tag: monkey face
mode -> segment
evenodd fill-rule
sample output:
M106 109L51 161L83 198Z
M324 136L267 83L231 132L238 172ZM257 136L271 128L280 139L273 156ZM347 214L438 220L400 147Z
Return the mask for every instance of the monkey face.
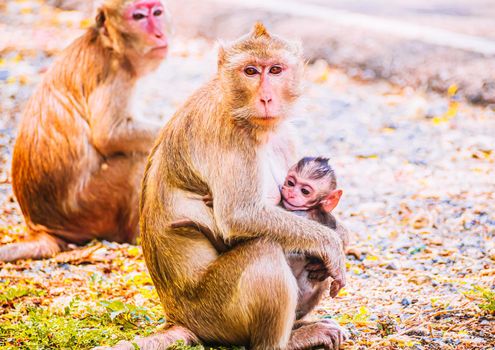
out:
M138 44L136 48L144 58L155 59L163 59L167 54L169 42L168 39L166 13L165 9L161 2L157 0L140 0L132 2L124 8L124 24L127 34L136 39L134 42Z
M276 122L277 119L283 116L286 112L283 107L286 101L285 94L286 86L285 82L290 74L290 68L280 60L256 60L245 65L239 73L244 84L248 90L252 92L251 105L253 112L251 119L254 123L263 124L270 124Z
M290 170L282 187L281 192L283 206L288 210L310 210L315 208L319 208L329 214L337 205L343 193L342 189L335 189L335 183L332 183L332 176L315 177L314 173L315 168L307 167L314 172L307 172L294 166Z
M283 204L286 209L291 210L308 210L318 204L321 198L325 196L324 190L327 190L328 186L327 182L323 185L321 180L309 179L303 177L295 171L291 170L286 178L281 190Z
M228 87L228 98L234 119L261 127L276 125L287 116L293 103L300 94L299 87L300 76L302 69L302 61L300 49L298 45L269 34L261 24L257 24L252 32L231 45L220 48L219 57L219 74L223 85Z

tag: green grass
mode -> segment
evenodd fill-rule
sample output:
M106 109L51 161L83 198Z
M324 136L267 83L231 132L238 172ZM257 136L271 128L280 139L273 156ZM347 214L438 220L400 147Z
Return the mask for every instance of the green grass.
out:
M479 307L487 312L495 315L495 291L494 291L487 288L476 287L477 291L482 295L483 300L480 304L479 302Z
M29 303L19 303L7 314L2 315L0 319L0 349L86 349L103 344L112 345L122 339L131 340L137 335L145 336L152 333L163 320L159 319L152 313L140 308L117 301L102 301L95 309L84 306L75 300L61 312L53 312L46 307L29 305Z

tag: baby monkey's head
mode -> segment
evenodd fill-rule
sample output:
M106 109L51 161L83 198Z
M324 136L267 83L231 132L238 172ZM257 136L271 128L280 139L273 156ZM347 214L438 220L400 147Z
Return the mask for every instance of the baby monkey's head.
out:
M342 190L336 188L337 184L335 174L332 168L328 163L329 159L321 157L305 157L290 169L281 190L283 206L288 210L308 210L318 208L326 212L330 212L335 208L339 201L342 194Z

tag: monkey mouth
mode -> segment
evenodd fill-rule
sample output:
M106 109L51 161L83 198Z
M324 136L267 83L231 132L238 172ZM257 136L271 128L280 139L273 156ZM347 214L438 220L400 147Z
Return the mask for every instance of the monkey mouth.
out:
M164 45L162 46L158 46L153 48L151 51L157 51L164 50L168 50L168 45Z
M283 205L285 209L293 211L300 210L308 210L308 208L304 206L296 206L291 204L291 203L284 199L282 199Z
M256 124L262 126L270 126L277 123L279 119L278 117L266 115L264 116L260 116L252 117L252 121Z
M154 56L161 58L165 57L168 52L168 45L165 45L161 46L153 47L153 48L149 50L148 54L151 56L156 57Z

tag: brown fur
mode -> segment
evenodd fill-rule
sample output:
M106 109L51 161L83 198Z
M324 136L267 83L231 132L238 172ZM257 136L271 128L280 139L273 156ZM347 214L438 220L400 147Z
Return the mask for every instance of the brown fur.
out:
M277 206L280 194L278 188L294 159L294 150L286 119L292 104L298 96L302 60L298 46L272 35L257 36L258 28L249 35L220 50L218 75L189 98L166 125L150 156L144 177L141 201L141 226L143 251L151 275L163 305L167 319L192 331L201 341L209 343L248 345L251 349L306 349L316 345L332 348L339 347L329 332L342 334L338 326L319 323L303 324L293 332L298 294L297 282L288 264L285 252L300 251L320 258L334 279L333 288L334 294L344 285L345 268L341 242L336 232L320 224L292 214ZM256 80L242 79L242 67L255 61L263 63L269 60L289 66L282 79L273 79L273 97L283 102L277 119L264 120L257 115L253 105L259 95ZM170 223L182 219L188 219L205 226L226 241L241 239L246 240L221 256L199 230L192 228L171 228ZM214 209L207 207L201 198L210 192L215 200Z
M94 238L113 240L120 242L134 242L138 232L138 191L146 157L159 128L151 123L135 120L129 111L129 103L137 79L143 74L156 68L160 61L140 58L138 39L126 41L129 36L120 29L121 5L127 1L110 1L99 10L98 23L68 47L46 75L26 106L14 149L12 166L13 188L27 224L29 236L26 242L0 247L0 261L11 261L26 258L40 258L49 257L65 248L68 242L82 244Z

